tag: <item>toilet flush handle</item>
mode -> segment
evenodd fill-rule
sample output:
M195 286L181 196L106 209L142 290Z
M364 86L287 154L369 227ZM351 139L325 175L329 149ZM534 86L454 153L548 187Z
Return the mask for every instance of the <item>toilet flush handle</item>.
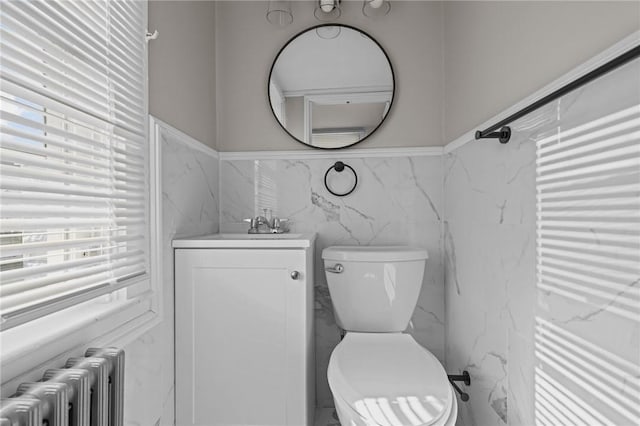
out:
M343 265L339 264L337 264L331 267L325 267L325 271L332 273L342 273L344 269Z

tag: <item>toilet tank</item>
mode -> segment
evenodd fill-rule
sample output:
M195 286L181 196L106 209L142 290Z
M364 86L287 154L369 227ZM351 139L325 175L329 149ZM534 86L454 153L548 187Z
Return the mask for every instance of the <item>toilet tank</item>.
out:
M327 281L337 324L346 331L361 332L401 332L405 330L415 308L422 284L426 260L428 256L425 249L403 246L334 246L324 249L322 253Z

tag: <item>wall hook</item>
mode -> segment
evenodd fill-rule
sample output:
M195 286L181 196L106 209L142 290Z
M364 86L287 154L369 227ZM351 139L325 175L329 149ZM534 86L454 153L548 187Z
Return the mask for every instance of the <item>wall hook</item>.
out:
M153 33L147 31L145 37L147 42L151 41L149 40L154 40L158 38L159 34L160 33L156 30L154 30Z

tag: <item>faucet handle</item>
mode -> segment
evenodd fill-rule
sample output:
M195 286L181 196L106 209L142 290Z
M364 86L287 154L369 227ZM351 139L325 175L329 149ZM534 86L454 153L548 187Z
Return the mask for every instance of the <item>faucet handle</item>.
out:
M274 216L273 221L272 232L275 233L284 233L288 231L288 228L287 230L285 225L285 227L281 226L289 221L289 219L282 219Z
M250 224L250 227L248 231L249 234L257 233L258 231L258 222L257 218L247 218L243 219L243 222L246 222Z

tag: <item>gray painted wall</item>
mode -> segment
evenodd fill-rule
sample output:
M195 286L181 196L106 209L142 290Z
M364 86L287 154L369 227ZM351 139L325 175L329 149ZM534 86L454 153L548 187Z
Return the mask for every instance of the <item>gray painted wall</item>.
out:
M159 30L160 37L150 42L149 49L149 110L151 114L211 147L216 148L216 110L215 27L215 1L171 1L151 0L149 4L149 30Z
M217 3L216 40L218 132L218 151L229 151L310 149L294 140L281 129L272 115L267 98L267 80L273 60L287 40L302 30L320 23L313 16L314 2L293 2L294 23L284 28L274 27L266 21L267 1L222 1ZM399 146L430 146L442 144L442 4L438 2L392 1L392 12L384 18L373 20L362 16L360 0L343 2L343 12L338 22L355 26L367 32L381 44L390 56L397 80L396 97L387 122L373 135L358 146L364 148Z
M388 121L370 138L358 146L365 148L403 146L435 146L447 143L540 88L634 31L640 30L640 3L632 1L580 2L542 1L495 2L487 1L393 1L392 12L386 17L372 20L362 16L359 1L345 1L339 22L356 26L368 32L384 46L390 56L396 74L397 96ZM271 64L280 47L297 32L318 23L313 16L314 1L293 2L294 23L284 28L274 27L265 20L267 1L152 1L149 6L149 29L159 29L161 36L150 44L150 112L204 143L221 151L309 149L290 138L276 123L268 105L266 83Z
M640 2L634 1L569 2L555 1L446 1L444 8L445 117L444 144L448 143L554 80L631 33L640 30Z

